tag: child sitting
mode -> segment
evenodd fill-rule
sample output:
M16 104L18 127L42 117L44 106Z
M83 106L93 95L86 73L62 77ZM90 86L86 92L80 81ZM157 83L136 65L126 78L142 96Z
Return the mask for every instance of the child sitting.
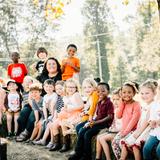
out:
M114 110L113 105L108 96L110 88L108 84L106 83L99 83L98 86L99 101L97 105L96 117L91 121L88 121L83 128L80 129L78 133L78 137L75 149L75 154L71 155L69 158L69 160L80 160L78 159L88 160L92 159L91 152L91 141L93 136L97 135L100 130L105 128L109 128L110 127L114 117Z
M116 119L118 118L114 117L114 120L111 126L108 131L107 131L104 133L100 134L97 136L96 151L96 160L100 160L101 158L101 156L102 148L105 154L105 156L107 160L111 160L111 158L109 146L108 142L111 142L115 136L120 130L121 126L121 119ZM121 90L117 90L113 92L112 96L112 100L114 107L114 111L115 113L118 108L118 107L120 100L120 95L119 91Z
M15 81L13 80L9 80L7 83L7 88L9 91L9 93L7 93L5 99L5 103L4 103L6 108L7 124L8 135L9 139L12 135L14 136L18 135L17 134L18 129L18 125L17 120L19 116L19 113L21 109L22 98L19 92L17 92L17 89L18 87ZM14 118L14 133L12 134L12 118Z

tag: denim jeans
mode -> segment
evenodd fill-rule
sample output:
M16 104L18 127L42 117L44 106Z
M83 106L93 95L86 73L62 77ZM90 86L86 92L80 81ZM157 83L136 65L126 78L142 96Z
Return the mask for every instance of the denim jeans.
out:
M146 141L144 146L143 149L143 158L146 160L153 160L152 152L155 147L156 149L156 154L159 160L160 158L160 141L156 138L158 137L152 136L151 135L147 141Z
M84 127L84 125L88 122L86 121L79 123L76 127L76 132L78 136L78 134L80 129Z

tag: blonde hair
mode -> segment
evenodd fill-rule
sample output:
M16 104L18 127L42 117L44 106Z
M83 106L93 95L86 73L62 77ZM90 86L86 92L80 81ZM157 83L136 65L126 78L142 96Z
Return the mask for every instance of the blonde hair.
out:
M79 92L79 85L78 81L74 80L76 79L71 78L65 81L65 94L67 95L66 89L67 87L67 83L73 83L75 85L76 91L77 92Z
M89 84L96 89L97 85L96 81L94 79L90 78L85 78L87 79L84 79L82 83L82 88L86 82L87 83Z
M143 83L142 83L141 87L145 87L149 88L155 93L157 89L158 85L158 82L156 80L152 79L149 79L147 80Z
M38 82L39 83L34 83L29 86L29 91L37 90L41 92L42 90L42 84Z

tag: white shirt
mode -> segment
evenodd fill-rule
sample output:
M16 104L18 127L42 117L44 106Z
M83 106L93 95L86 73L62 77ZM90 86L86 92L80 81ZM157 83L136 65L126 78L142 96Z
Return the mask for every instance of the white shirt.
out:
M157 120L155 121L160 120L160 103L156 102L152 102L151 106L150 115L149 121L150 120ZM150 131L150 135L152 136L156 136L159 141L160 139L160 125L158 125L158 126Z
M10 108L13 112L14 111L18 109L20 109L20 97L18 93L9 93L8 96L8 104L9 110Z

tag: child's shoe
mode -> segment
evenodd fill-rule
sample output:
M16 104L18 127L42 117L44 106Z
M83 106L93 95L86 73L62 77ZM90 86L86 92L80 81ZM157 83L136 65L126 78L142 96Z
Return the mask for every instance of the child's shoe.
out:
M9 131L8 134L6 138L9 139L11 139L12 135L11 131L10 133Z

